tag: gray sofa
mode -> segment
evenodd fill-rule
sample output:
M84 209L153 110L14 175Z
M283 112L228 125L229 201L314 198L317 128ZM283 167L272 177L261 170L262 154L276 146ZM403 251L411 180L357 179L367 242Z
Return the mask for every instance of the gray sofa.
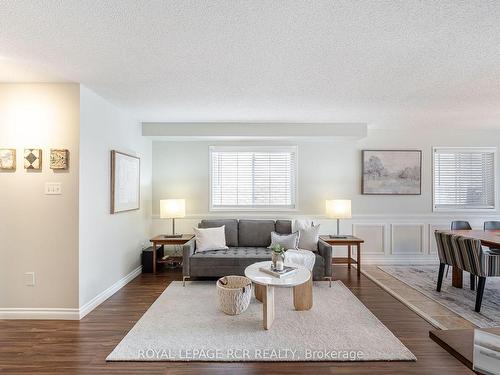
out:
M196 243L194 238L183 246L183 281L192 277L219 277L229 275L243 275L246 267L256 262L270 260L273 252L267 248L271 242L271 232L275 231L281 234L290 234L292 229L291 220L247 220L225 219L222 220L203 220L199 223L198 228L209 228L225 226L226 243L229 249L203 252L196 252ZM332 268L332 246L319 239L313 274L313 280L331 280Z

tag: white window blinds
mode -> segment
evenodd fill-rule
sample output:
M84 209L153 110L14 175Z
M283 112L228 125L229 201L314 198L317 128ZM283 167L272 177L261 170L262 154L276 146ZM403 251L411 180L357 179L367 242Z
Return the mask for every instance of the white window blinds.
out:
M434 192L434 210L446 210L491 209L495 209L495 158L496 148L434 148L433 164Z
M210 147L210 179L211 209L294 209L296 205L296 183L297 153L295 147L274 147L270 148L264 147Z

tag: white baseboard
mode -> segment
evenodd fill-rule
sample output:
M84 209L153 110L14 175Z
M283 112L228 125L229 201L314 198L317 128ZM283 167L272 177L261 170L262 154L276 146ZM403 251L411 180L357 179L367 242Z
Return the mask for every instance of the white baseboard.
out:
M139 266L124 277L116 282L108 288L99 294L87 303L80 307L79 312L79 318L80 320L111 296L136 277L142 272L142 266Z
M139 266L124 277L116 282L84 305L78 309L79 308L0 308L0 319L24 319L47 320L80 320L103 302L110 297L142 272L142 266Z
M79 309L75 308L0 308L0 319L25 319L48 320L79 320Z

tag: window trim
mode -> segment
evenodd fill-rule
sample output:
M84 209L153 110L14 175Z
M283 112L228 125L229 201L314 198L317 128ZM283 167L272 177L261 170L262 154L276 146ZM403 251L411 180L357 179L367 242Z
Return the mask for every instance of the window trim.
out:
M490 213L496 211L498 206L498 193L497 184L498 180L497 177L498 173L497 160L497 146L488 146L466 147L454 146L450 147L446 146L433 146L432 149L431 168L432 174L431 180L432 190L432 211L435 212L454 213L452 212L462 213L466 212L469 213L473 212L482 213ZM493 152L494 158L493 157L494 163L494 204L492 208L440 208L436 207L435 196L435 169L434 167L436 150L457 150L455 151L463 150L472 151L476 150L480 152L486 152L488 151Z
M298 158L299 158L297 145L284 145L262 146L213 146L209 146L209 156L208 160L209 166L209 185L208 189L209 195L209 212L295 212L299 211L299 204L298 199L299 195L298 176ZM214 207L212 199L212 152L223 151L232 152L230 151L237 152L275 151L278 149L285 152L293 152L295 155L295 174L294 172L295 185L292 193L293 195L294 207L268 207L246 207L242 206L224 207Z

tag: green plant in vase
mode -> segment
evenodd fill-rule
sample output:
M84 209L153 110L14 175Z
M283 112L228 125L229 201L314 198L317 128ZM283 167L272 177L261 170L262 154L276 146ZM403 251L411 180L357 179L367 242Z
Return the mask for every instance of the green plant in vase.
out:
M284 266L285 254L286 249L280 245L279 244L275 244L271 246L272 254L272 266L273 270L282 271Z

